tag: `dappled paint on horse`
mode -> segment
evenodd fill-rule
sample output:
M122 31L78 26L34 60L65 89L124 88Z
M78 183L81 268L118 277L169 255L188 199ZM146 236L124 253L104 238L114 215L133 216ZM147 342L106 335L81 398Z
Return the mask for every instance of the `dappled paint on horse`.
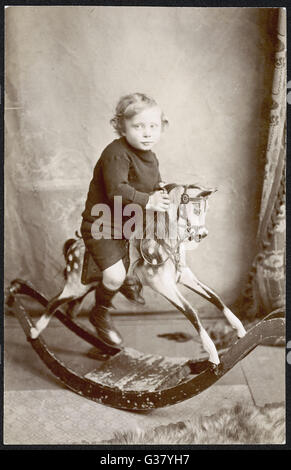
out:
M216 293L197 279L186 263L186 251L194 250L207 234L205 222L209 196L213 193L214 189L207 189L197 185L179 185L173 184L165 187L169 194L170 202L170 207L166 214L160 213L149 219L155 227L147 231L146 236L151 233L150 238L138 239L134 237L130 240L130 265L128 274L137 278L142 285L149 287L161 295L185 315L198 332L204 349L209 354L209 361L215 364L220 362L216 348L202 324L196 311L180 292L179 284L183 285L200 295L215 305L224 315L231 325L237 332L239 338L244 336L246 332L241 322L222 301ZM48 324L56 309L61 306L76 301L80 302L96 287L96 283L85 285L81 282L85 249L82 238L68 240L64 246L64 254L66 262L65 275L65 285L62 291L50 301L45 312L31 330L31 337L36 339ZM82 302L79 306L79 311L82 311Z

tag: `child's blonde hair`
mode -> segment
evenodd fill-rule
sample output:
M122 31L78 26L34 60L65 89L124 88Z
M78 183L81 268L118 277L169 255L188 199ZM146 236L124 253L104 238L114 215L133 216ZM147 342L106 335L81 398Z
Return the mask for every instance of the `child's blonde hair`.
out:
M110 122L118 134L122 136L125 130L124 123L125 119L129 119L140 112L144 109L148 107L153 107L158 106L155 100L147 95L142 93L134 93L121 97L116 107L114 117L110 121ZM161 116L162 130L168 125L168 120L165 116L161 110Z

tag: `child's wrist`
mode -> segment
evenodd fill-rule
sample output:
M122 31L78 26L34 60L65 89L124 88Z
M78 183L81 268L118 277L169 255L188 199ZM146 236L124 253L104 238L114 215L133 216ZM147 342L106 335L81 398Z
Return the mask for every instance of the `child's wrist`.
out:
M152 203L151 205L150 196L149 199L145 207L146 210L151 210Z

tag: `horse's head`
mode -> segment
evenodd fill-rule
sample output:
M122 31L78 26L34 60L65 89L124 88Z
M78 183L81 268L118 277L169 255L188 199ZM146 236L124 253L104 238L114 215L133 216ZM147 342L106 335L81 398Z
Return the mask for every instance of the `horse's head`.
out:
M205 226L205 220L208 204L208 198L217 189L206 188L196 184L179 185L177 184L169 184L164 186L164 190L169 194L170 206L166 213L161 212L157 213L156 219L150 219L147 223L146 236L139 241L139 251L144 261L152 266L157 267L162 265L171 257L177 262L176 256L180 247L181 243L187 243L189 249L195 248L200 241L207 236L208 232Z
M217 189L208 188L195 184L189 184L187 185L167 185L165 188L169 193L171 204L170 214L170 219L174 220L174 217L177 221L177 233L180 240L199 243L204 238L207 236L208 232L205 226L205 221L208 204L208 198Z

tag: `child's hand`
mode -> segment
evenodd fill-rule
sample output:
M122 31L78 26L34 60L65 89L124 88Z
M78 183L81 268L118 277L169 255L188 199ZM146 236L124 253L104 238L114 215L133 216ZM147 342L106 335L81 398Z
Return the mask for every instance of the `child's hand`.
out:
M146 206L146 209L155 211L164 212L168 210L170 203L169 197L167 192L160 190L161 191L156 191L152 194L149 196L149 200Z

